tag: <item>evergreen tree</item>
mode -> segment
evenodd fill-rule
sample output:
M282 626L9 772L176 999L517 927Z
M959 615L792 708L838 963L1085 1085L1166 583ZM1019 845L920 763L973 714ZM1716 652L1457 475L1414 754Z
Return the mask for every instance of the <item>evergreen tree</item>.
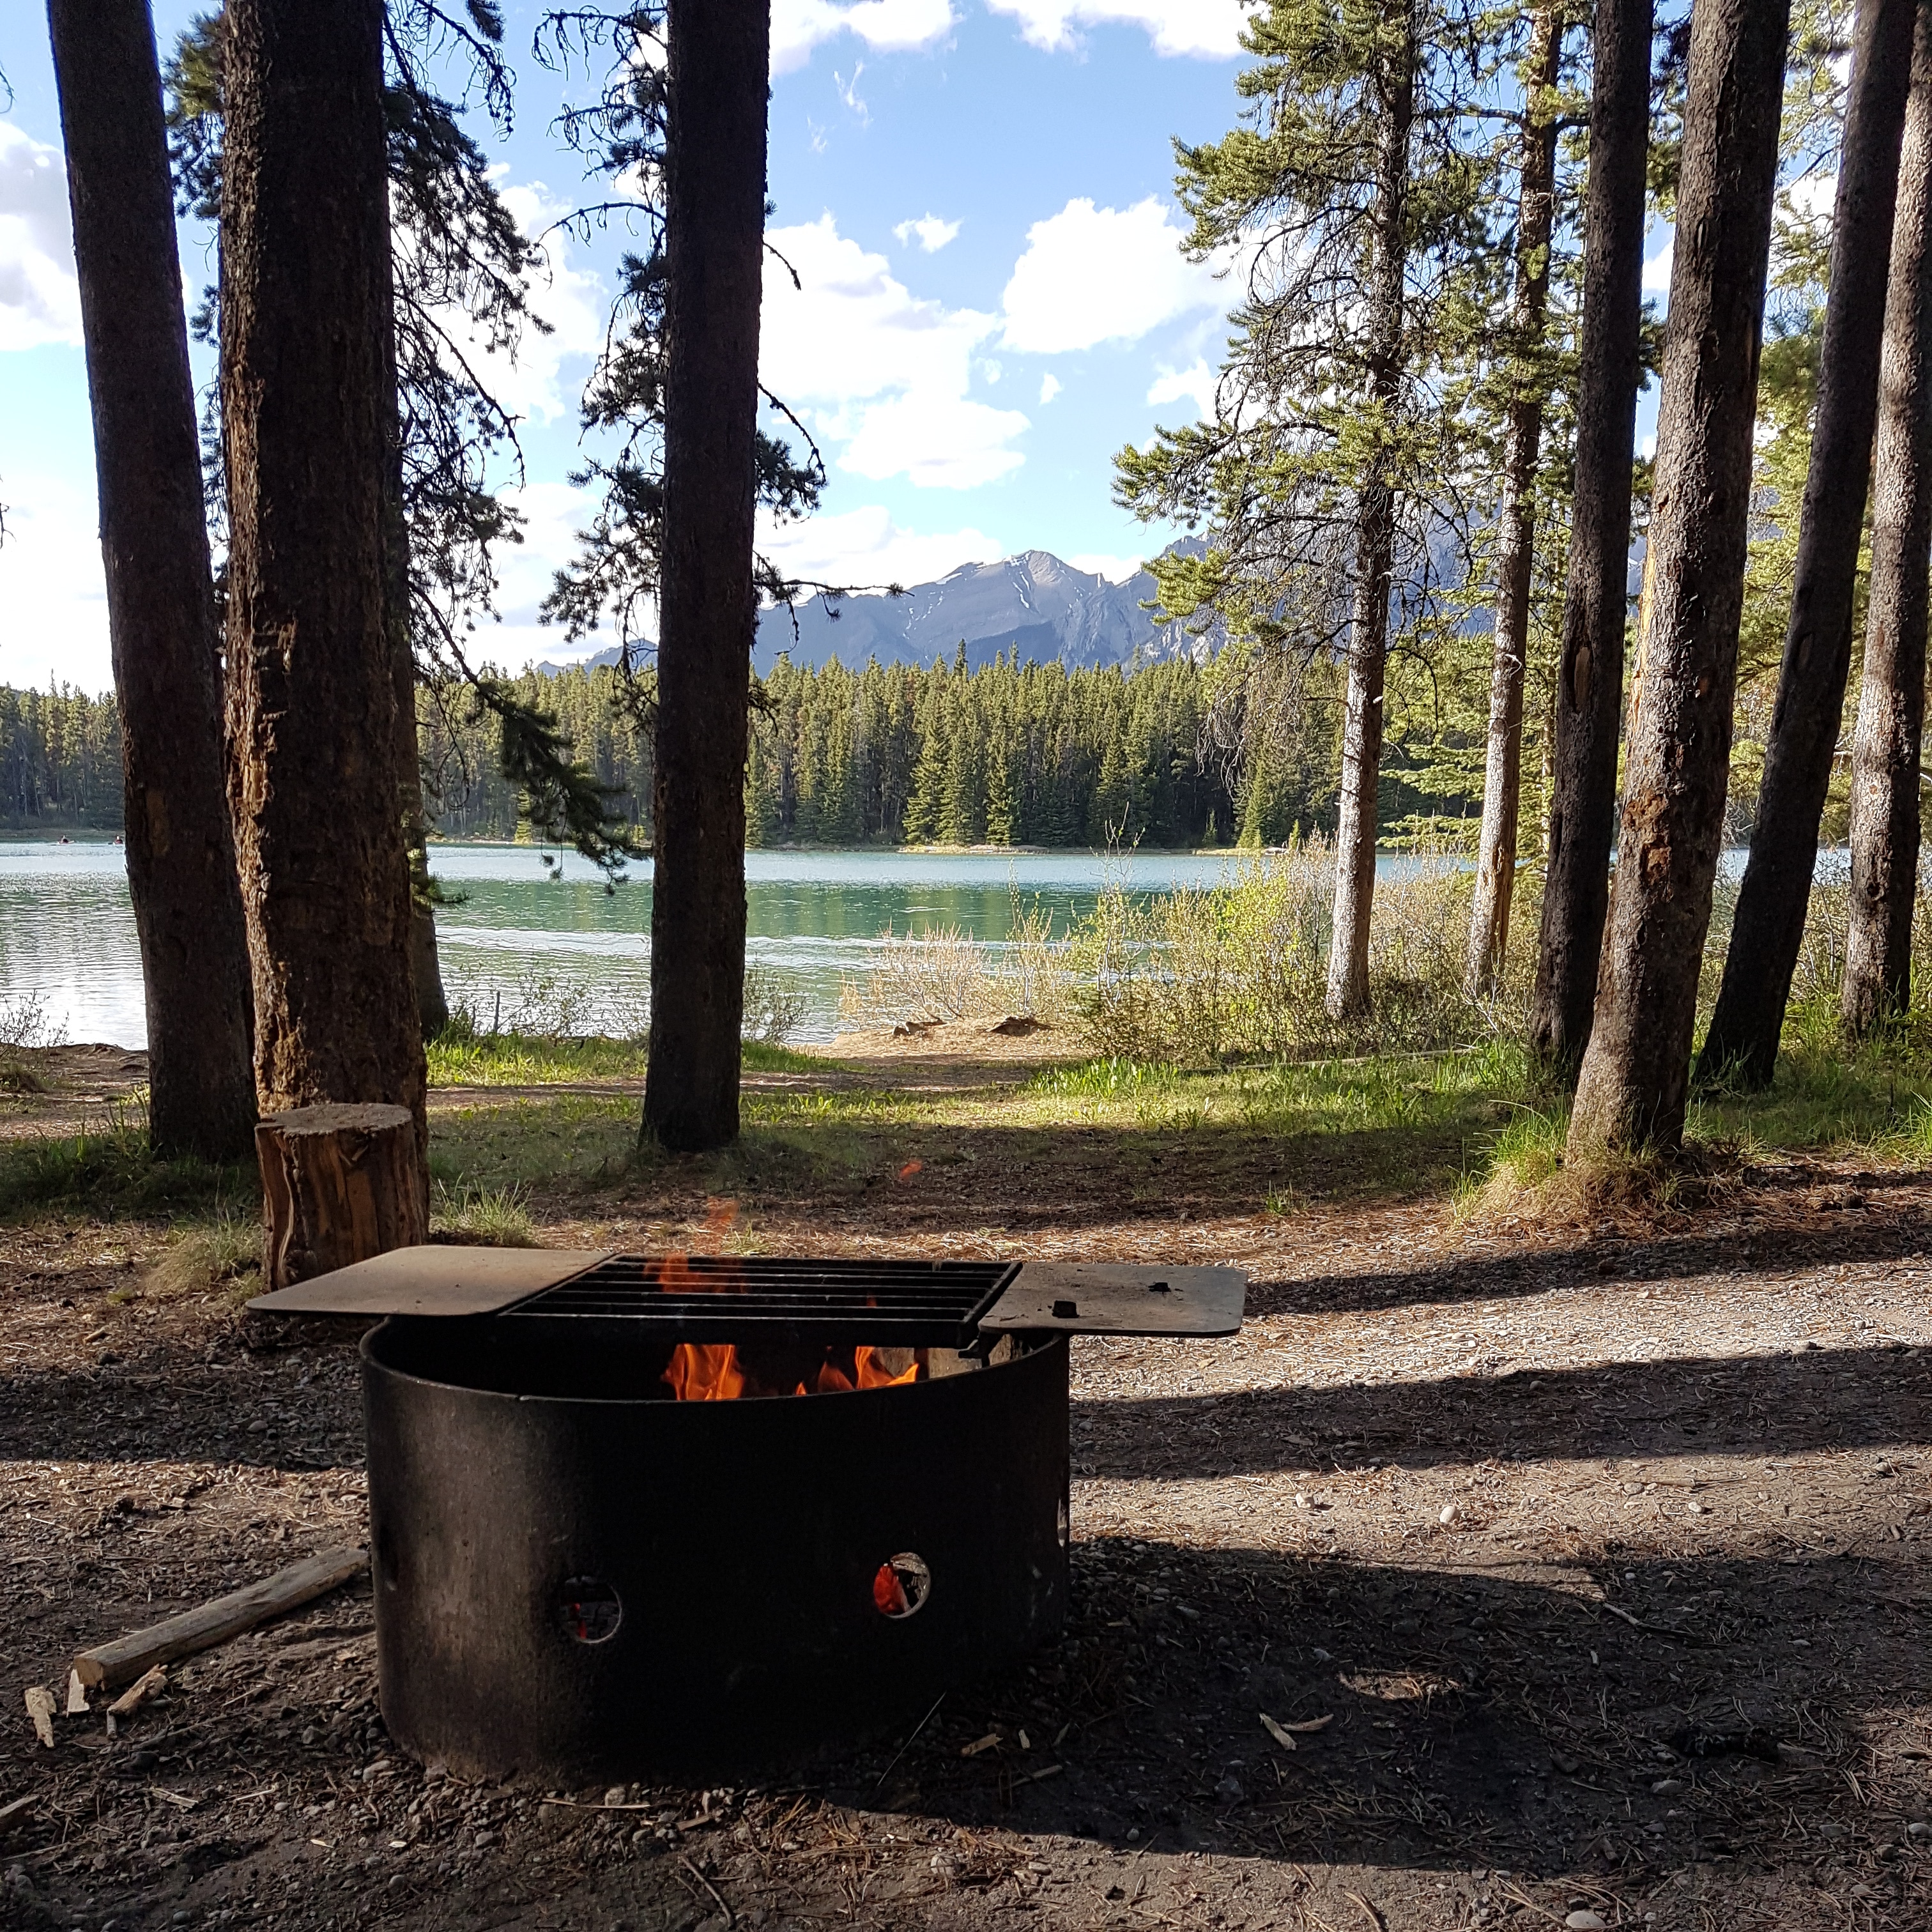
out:
M1790 613L1751 842L1718 1000L1700 1060L1701 1070L1762 1087L1770 1082L1809 903L1821 818L1838 736L1852 644L1856 584L1876 416L1885 294L1918 0L1864 0L1858 13L1850 101L1834 199L1830 289L1820 352L1818 404L1799 531Z
M1573 524L1554 707L1547 856L1532 1024L1532 1043L1545 1060L1567 1075L1580 1066L1589 1034L1607 900L1623 694L1636 404L1641 370L1642 280L1650 122L1652 0L1600 0L1596 8L1576 391Z
M1789 10L1784 0L1701 0L1692 17L1670 312L1672 336L1661 401L1639 676L1634 692L1618 869L1593 1028L1568 1132L1573 1151L1678 1146L1682 1134L1698 980L1722 834L1750 496L1752 442Z
M1545 334L1555 218L1559 79L1564 22L1562 0L1537 0L1529 52L1524 66L1514 299L1501 364L1506 394L1492 628L1493 643L1481 829L1466 964L1466 980L1472 997L1482 998L1498 982L1506 951L1516 863L1524 696L1535 542L1536 476L1540 457L1548 373Z
M226 40L220 330L222 406L230 532L227 626L229 784L254 973L256 1086L264 1112L320 1101L386 1101L410 1107L424 1140L424 1062L411 968L409 860L394 796L395 692L386 604L386 366L391 238L382 99L380 0L232 0ZM427 1166L416 1176L427 1215Z
M1928 550L1932 550L1932 5L1918 8L1886 307L1874 492L1872 578L1853 757L1850 922L1842 997L1843 1022L1854 1037L1908 1006L1913 926L1918 878L1922 745L1925 691Z
M248 951L224 787L215 615L156 48L147 0L50 0L49 18L60 105L93 423L110 634L125 772L128 876L146 991L150 1142L157 1152L235 1160L252 1150L255 1114Z
M1366 997L1366 950L1375 862L1384 687L1392 604L1402 624L1414 623L1435 600L1436 552L1466 524L1458 484L1463 434L1454 387L1427 380L1462 352L1466 274L1486 274L1492 256L1483 226L1492 167L1466 140L1470 112L1493 88L1495 16L1462 0L1274 0L1244 38L1258 62L1239 79L1247 121L1216 144L1179 148L1180 200L1193 219L1188 251L1204 261L1230 250L1252 261L1213 423L1159 434L1149 450L1124 449L1116 459L1120 499L1140 515L1208 527L1207 554L1163 557L1155 567L1166 610L1181 616L1213 605L1234 633L1314 656L1346 652L1330 1006L1338 1015L1358 1010Z

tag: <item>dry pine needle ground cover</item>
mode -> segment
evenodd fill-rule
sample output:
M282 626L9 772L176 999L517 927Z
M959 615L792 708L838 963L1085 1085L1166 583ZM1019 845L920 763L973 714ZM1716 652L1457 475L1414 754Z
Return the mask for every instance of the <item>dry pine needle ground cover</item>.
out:
M22 1928L1917 1928L1932 1923L1932 1353L1930 1172L1864 1159L1761 1160L1715 1208L1584 1229L1459 1224L1448 1199L1484 1110L1453 1094L1402 1131L1336 1103L1300 1132L1254 1106L1227 1114L1120 1075L1068 1084L959 1052L755 1076L744 1147L714 1162L636 1162L634 1094L472 1086L436 1096L437 1162L446 1186L514 1187L547 1242L688 1244L707 1224L747 1249L1232 1261L1253 1274L1246 1328L1231 1342L1076 1344L1074 1611L1063 1640L1020 1672L951 1694L926 1727L726 1790L472 1789L410 1763L386 1742L376 1707L366 1583L192 1662L110 1738L99 1715L58 1717L52 1749L37 1744L21 1691L62 1684L71 1652L364 1533L358 1397L350 1341L248 1322L236 1286L152 1271L169 1228L55 1207L0 1228L0 1925ZM79 1104L50 1069L48 1095L16 1102L15 1133Z

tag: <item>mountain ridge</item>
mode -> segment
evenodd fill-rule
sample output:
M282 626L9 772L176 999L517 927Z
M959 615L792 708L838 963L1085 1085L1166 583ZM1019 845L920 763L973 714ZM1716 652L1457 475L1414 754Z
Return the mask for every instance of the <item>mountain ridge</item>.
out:
M835 656L850 668L861 668L868 660L922 664L953 657L963 644L968 665L976 668L1010 649L1023 661L1060 662L1070 668L1105 667L1132 660L1207 656L1215 634L1196 635L1180 622L1159 625L1143 607L1158 594L1153 574L1143 569L1120 584L1075 568L1049 552L1032 548L995 562L962 565L940 580L908 587L898 598L880 592L801 602L794 613L779 605L760 612L754 669L767 674L782 654L796 664L821 667ZM544 661L532 668L543 675L617 662L619 648L613 646L571 666Z

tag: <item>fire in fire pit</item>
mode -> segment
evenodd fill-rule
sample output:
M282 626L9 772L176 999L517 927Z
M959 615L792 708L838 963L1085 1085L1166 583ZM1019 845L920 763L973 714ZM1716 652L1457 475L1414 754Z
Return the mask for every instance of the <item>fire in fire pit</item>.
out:
M381 1708L398 1743L464 1774L563 1780L742 1770L770 1756L916 1718L948 1685L1010 1663L1058 1631L1068 1593L1067 1336L1077 1330L1175 1335L1231 1333L1239 1324L1245 1278L1231 1270L600 1255L432 1247L401 1250L257 1300L256 1310L386 1317L362 1342Z

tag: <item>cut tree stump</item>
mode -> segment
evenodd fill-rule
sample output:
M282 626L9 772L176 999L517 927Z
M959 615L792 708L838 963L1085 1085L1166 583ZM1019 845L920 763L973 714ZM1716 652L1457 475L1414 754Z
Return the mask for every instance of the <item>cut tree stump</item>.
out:
M264 1192L264 1276L274 1290L428 1238L428 1200L412 1115L403 1106L380 1104L320 1104L291 1110L261 1120L255 1133Z

